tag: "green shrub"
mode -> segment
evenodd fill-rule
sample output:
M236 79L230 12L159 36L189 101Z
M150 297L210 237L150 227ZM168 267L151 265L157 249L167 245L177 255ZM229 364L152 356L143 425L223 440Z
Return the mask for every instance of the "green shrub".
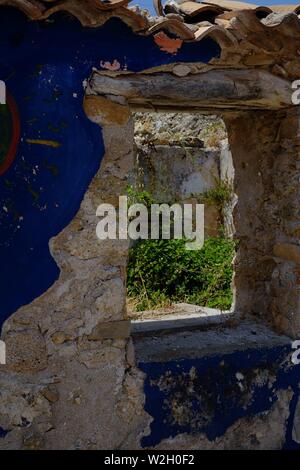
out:
M135 204L144 204L147 208L151 208L151 205L157 203L151 194L147 191L143 190L143 191L135 189L133 186L129 185L130 186L127 186L126 192L128 199L128 204L129 206Z
M185 248L185 240L141 240L130 251L127 285L129 297L133 300L138 311L155 308L175 302L185 302L225 310L231 308L232 298L231 284L233 272L232 263L235 250L233 241L225 238L210 238L205 241L204 247L200 250L190 251Z
M217 206L220 211L223 211L225 205L229 203L232 199L233 195L233 191L232 184L225 180L221 180L215 179L215 185L214 187L199 195L198 198L200 202L205 204Z

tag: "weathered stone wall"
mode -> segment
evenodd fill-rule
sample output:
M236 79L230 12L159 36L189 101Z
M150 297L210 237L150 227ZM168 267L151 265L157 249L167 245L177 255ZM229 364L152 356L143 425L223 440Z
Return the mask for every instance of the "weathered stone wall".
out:
M133 122L128 113L117 110L122 126L111 124L102 131L107 150L101 169L94 179L82 202L80 210L70 225L51 242L51 251L61 270L60 278L45 294L30 304L18 310L4 325L2 338L7 344L7 364L0 367L0 427L6 431L6 438L0 440L0 449L29 449L86 449L90 448L105 449L123 446L138 446L140 433L146 428L149 419L143 409L143 375L135 368L133 347L130 339L128 322L124 321L125 305L125 278L128 246L126 242L113 241L101 242L96 238L95 230L97 222L96 211L98 205L102 200L114 202L127 183L127 175L133 164ZM89 114L93 118L93 102L87 104ZM105 113L105 108L100 100L101 110Z
M298 436L300 423L295 405L298 397L299 365L292 364L288 338L276 335L260 325L246 322L237 328L229 330L226 328L208 332L202 331L175 333L154 338L148 337L135 337L135 343L137 356L142 370L146 373L145 384L146 399L145 408L153 418L150 431L142 440L142 446L156 446L160 449L279 449L291 445L292 441L299 442ZM259 344L260 350L258 354L257 348Z
M221 176L221 165L229 167L227 161L230 154L221 151L222 146L226 145L227 134L222 119L216 116L206 116L198 114L178 113L161 113L138 113L134 114L135 120L136 166L136 185L139 189L148 191L156 201L173 204L174 202L187 203L198 203L202 195L219 184ZM205 236L218 236L223 222L223 211L213 202L205 203ZM224 180L227 178L224 171Z
M131 73L120 49L120 23L109 38L101 36L89 50L96 54L87 56L76 66L83 71L102 62L107 71L91 83L93 96L84 102L88 116L102 126L106 153L102 166L85 195L78 213L70 225L51 242L51 251L61 271L58 281L43 295L19 310L5 322L1 338L7 343L7 366L0 366L0 449L99 449L140 448L143 444L165 449L224 448L281 448L290 439L292 424L294 443L299 441L299 372L291 364L288 337L285 345L266 345L253 324L237 337L235 352L227 347L239 326L233 324L224 331L206 332L201 336L182 333L182 340L187 345L184 354L162 365L138 358L137 369L128 322L124 321L128 242L99 242L96 237L96 209L101 201L114 202L125 190L134 162L133 139L134 129L129 105L147 105L151 108L190 110L224 111L236 174L235 191L239 199L234 211L234 223L239 246L236 261L236 311L244 316L253 314L293 337L300 335L299 254L299 111L285 111L291 104L290 80L299 78L299 20L297 14L271 14L261 21L254 10L231 11L216 20L217 24L202 23L185 25L180 17L162 17L166 13L158 1L161 16L155 19L121 6L119 2L101 6L97 0L87 2L84 9L79 0L55 2L0 0L1 5L17 6L32 19L45 19L54 12L67 10L85 25L97 27L116 15L143 35L143 41L136 41L130 63L132 71L148 69L148 73ZM84 52L82 30L76 39L66 28L64 49L69 57L80 48ZM58 53L54 50L50 63L45 59L50 39L44 39L40 48L43 63L54 64ZM178 353L178 337L166 338L166 355ZM217 431L221 412L223 417L221 435L208 427L217 416ZM27 53L30 58L38 49L35 35L26 41L35 47ZM71 69L71 62L63 60L60 76ZM151 352L157 353L160 341L151 342ZM121 61L106 62L107 50L112 58L122 57ZM22 65L26 56L22 47L18 61ZM174 54L172 64L162 56L167 53ZM218 340L220 348L219 355L211 354ZM195 46L204 37L205 41L197 54ZM18 81L25 72L21 66L15 77ZM199 359L200 351L205 345L207 354ZM15 30L9 32L10 38L16 39ZM16 40L11 40L12 49L17 49ZM20 20L9 20L14 27ZM162 405L157 406L157 391ZM25 31L33 24L26 21ZM189 434L182 429L189 424Z
M49 291L29 305L22 308L5 323L3 337L7 344L8 364L0 369L1 396L0 401L1 427L7 435L0 440L0 448L96 449L139 448L149 432L151 410L144 403L143 385L145 376L136 368L133 345L129 335L128 323L124 321L125 305L125 278L128 243L117 241L98 242L95 235L97 205L102 201L115 203L119 194L124 193L134 162L134 130L133 119L127 107L114 102L112 106L101 97L86 97L85 109L91 120L104 124L103 135L107 152L100 171L92 183L73 222L51 242L51 251L61 269L61 277ZM237 311L246 314L254 313L272 322L272 311L279 327L288 333L296 334L298 293L297 274L297 235L291 231L298 217L297 135L298 115L291 113L246 112L235 116L225 116L236 171L235 190L239 198L234 218L239 246L236 267ZM202 434L192 437L178 432L178 437L157 443L159 448L279 448L284 444L289 414L289 403L293 395L291 391L277 390L273 406L269 401L264 410L228 425L225 434L212 441ZM187 379L194 381L196 377L192 366L188 375L174 376L168 386L186 390ZM251 372L246 390L240 387L242 398L255 387L261 388L268 378L256 383L256 375ZM189 401L183 407L174 407L176 420L190 412ZM296 387L297 377L289 361L291 374L286 381ZM201 423L207 419L207 411L198 410L195 417ZM226 368L220 371L220 384L227 383ZM238 400L240 383L232 387L233 396ZM282 287L290 294L288 304L283 300ZM247 431L242 436L237 430L242 423ZM240 140L242 128L248 140ZM138 366L147 374L147 364ZM292 202L288 212L284 211L288 202ZM261 367L254 358L253 368ZM270 426L275 418L277 427ZM207 390L209 405L211 391ZM270 380L276 380L273 372ZM152 400L148 391L147 400Z
M106 78L104 95L95 88L85 102L85 110L90 119L102 126L106 155L100 170L86 193L79 212L70 225L51 242L51 251L61 271L60 278L44 295L19 310L6 321L1 338L7 343L7 366L0 366L0 449L96 449L141 448L155 414L145 403L144 380L151 377L151 367L140 361L137 369L128 322L124 320L128 243L117 241L99 242L94 234L97 223L96 208L102 201L116 203L119 195L124 194L134 163L134 125L127 99L154 100L157 106L173 100L175 91L181 94L180 106L187 108L194 99L194 107L219 105L231 110L243 105L245 110L253 105L256 111L237 111L224 114L236 173L235 191L239 199L235 208L234 221L239 246L236 261L236 311L244 317L251 314L292 336L299 336L299 114L293 111L260 111L256 108L284 108L290 98L288 83L277 82L279 89L270 87L270 75L256 73L245 76L241 71L208 72L205 78L196 76L200 69L193 68L193 76L183 79L173 74L171 65L165 76L165 94L161 93L160 76L134 76L131 82L115 82L113 77ZM159 392L171 391L168 401L175 424L208 420L224 406L214 391L216 385L220 385L224 397L230 377L229 396L238 401L233 413L249 406L249 415L225 423L223 436L211 435L196 425L187 436L178 429L175 439L160 435L155 422L151 430L160 448L278 448L284 445L289 422L294 418L290 400L297 398L299 374L291 365L289 351L285 348L280 358L276 347L269 355L270 369L265 370L260 338L252 345L252 359L247 347L247 338L258 335L252 325L242 339L245 361L250 361L246 374L227 368L225 355L236 324L224 331L221 355L212 358L211 370L218 368L217 381L209 382L201 375L203 366L196 358L197 368L185 356L169 363L158 378ZM209 332L192 346L187 333L182 335L189 343L187 348L195 357L204 344L211 350L212 345L206 342L213 332ZM267 389L263 408L251 409L253 395ZM201 403L202 391L204 408L190 409L196 397ZM178 344L168 337L167 346L176 352ZM298 435L299 422L294 423L294 435ZM213 337L214 343L221 335L219 330ZM153 397L147 388L148 405ZM240 367L238 354L232 359ZM189 400L181 400L188 390ZM156 87L148 86L150 78Z
M276 262L276 267L272 275L270 295L272 300L271 305L272 314L277 327L295 338L300 336L300 115L299 110L296 108L281 119L279 118L277 140L278 148L273 169L273 196L278 200L275 215L277 220L275 245L272 252Z
M244 315L253 314L275 325L280 331L295 337L300 334L299 322L300 318L299 271L299 120L299 111L295 110L287 112L251 112L225 117L235 169L235 192L239 198L234 210L235 237L238 241L238 252L235 263L236 310Z

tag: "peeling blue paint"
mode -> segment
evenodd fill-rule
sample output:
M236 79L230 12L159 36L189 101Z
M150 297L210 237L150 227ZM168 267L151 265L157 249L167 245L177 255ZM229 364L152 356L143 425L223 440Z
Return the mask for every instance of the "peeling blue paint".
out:
M6 431L0 427L0 439L5 438L8 433L8 431Z
M185 359L163 363L140 363L139 367L146 375L144 391L146 396L145 410L153 417L150 435L144 437L141 443L142 447L149 447L157 445L164 439L171 438L183 433L194 435L204 433L210 441L224 435L229 427L242 418L250 418L270 409L278 399L277 392L290 387L294 392L294 397L290 406L290 416L287 424L286 441L284 448L300 449L299 445L292 440L292 428L296 402L299 393L298 386L300 378L300 366L293 365L291 361L291 346L272 348L256 349L209 357L204 357L197 359ZM260 383L262 374L269 379L265 383ZM242 380L237 380L242 375Z
M283 448L289 450L300 450L300 444L294 441L292 436L294 419L297 403L300 397L300 393L299 384L295 384L292 385L292 386L294 393L292 399L290 403L290 412L288 421L287 426L286 440L285 444ZM299 383L299 375L298 377L298 383Z

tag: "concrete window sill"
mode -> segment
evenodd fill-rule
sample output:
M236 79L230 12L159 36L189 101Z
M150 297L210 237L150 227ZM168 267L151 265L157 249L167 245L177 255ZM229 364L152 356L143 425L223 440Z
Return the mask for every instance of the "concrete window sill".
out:
M278 346L291 345L291 339L287 336L277 334L266 326L258 322L248 320L243 322L236 321L234 315L229 312L222 312L212 309L205 309L198 307L202 312L187 313L180 315L169 315L156 319L138 320L132 321L132 335L135 347L137 362L163 362L174 360L192 358L231 353L237 351L244 351L248 349L273 348Z

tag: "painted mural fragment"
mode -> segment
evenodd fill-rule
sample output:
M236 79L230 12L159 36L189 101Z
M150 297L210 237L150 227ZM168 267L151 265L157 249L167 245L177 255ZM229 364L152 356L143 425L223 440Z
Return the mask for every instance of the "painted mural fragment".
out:
M170 38L167 34L162 31L158 33L154 36L154 40L155 42L159 47L162 51L172 54L176 54L181 47L182 47L183 41L180 39Z
M100 64L101 68L108 70L115 71L117 71L121 69L121 64L115 59L114 61L110 63L109 61L100 61Z
M0 106L0 176L4 174L9 168L13 162L16 156L17 149L20 137L20 124L19 115L16 103L13 97L7 92L6 103Z

